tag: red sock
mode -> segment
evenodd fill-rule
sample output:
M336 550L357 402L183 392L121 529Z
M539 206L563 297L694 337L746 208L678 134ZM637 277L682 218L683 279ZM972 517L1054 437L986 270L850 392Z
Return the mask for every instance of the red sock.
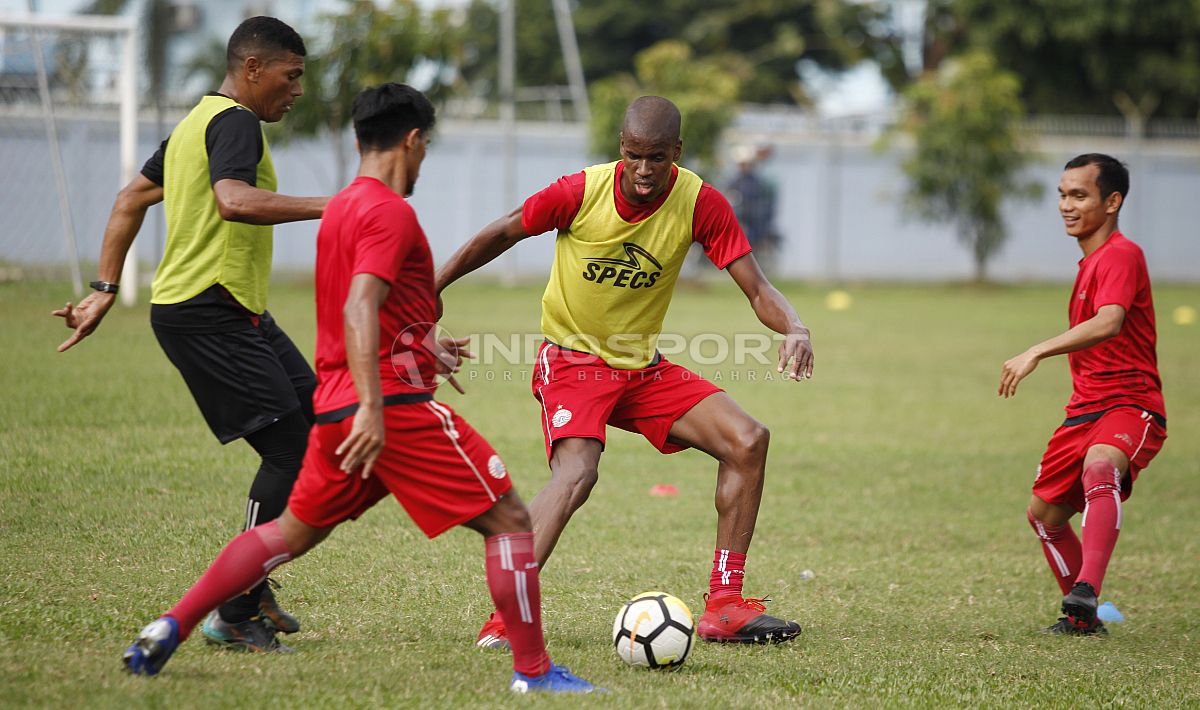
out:
M1067 594L1075 582L1081 566L1082 550L1080 542L1069 522L1058 526L1051 526L1035 518L1031 511L1027 511L1027 518L1042 543L1043 551L1063 594Z
M530 676L542 675L549 670L550 662L545 646L541 622L540 590L537 561L534 555L534 537L532 532L499 534L485 539L487 583L492 599L504 623L512 650L514 671Z
M713 568L710 577L710 599L714 599L719 597L734 596L741 598L742 592L746 554L733 552L726 549L715 549Z
M1118 538L1122 519L1121 500L1121 471L1108 462L1099 460L1085 468L1082 479L1086 502L1082 525L1083 543L1083 562L1077 581L1091 583L1099 597L1106 569Z
M196 625L211 611L227 600L242 594L262 581L272 569L292 558L275 520L243 532L228 543L208 569L175 606L164 615L174 617L179 625L181 641L186 639Z

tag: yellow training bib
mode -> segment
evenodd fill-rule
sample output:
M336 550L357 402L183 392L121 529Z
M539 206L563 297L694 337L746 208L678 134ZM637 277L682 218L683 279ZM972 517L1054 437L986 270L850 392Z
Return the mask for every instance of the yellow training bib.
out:
M559 231L550 279L542 299L542 331L548 339L564 347L595 354L617 369L635 369L647 366L655 356L656 344L682 264L693 240L693 217L702 179L680 166L676 180L665 202L649 217L637 223L626 222L617 212L614 193L617 162L586 168L583 202L569 229Z
M259 314L265 310L272 257L273 226L225 221L221 218L210 181L206 136L208 125L218 114L239 104L225 96L205 96L171 133L164 158L164 203L167 226L167 236L164 254L153 281L151 301L156 304L174 304L192 298L214 284L221 284L247 309ZM256 187L274 192L277 184L269 147L263 135L263 154L257 165Z

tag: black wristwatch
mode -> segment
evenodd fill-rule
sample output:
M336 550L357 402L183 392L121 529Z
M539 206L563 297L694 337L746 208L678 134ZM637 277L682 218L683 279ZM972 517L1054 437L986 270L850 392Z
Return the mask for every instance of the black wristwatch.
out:
M119 290L119 284L98 280L90 282L89 286L96 291L106 293L117 294Z

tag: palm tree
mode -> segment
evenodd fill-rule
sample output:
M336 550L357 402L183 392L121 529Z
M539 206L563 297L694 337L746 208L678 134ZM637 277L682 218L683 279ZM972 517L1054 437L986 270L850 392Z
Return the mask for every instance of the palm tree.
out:
M283 141L295 136L327 135L332 141L335 159L335 190L345 185L351 155L345 133L352 120L351 109L354 97L364 87L389 81L403 81L422 54L428 40L423 34L422 10L414 0L395 0L384 10L372 0L346 0L342 12L321 17L318 44L306 59L305 82L305 97L297 102L277 134Z

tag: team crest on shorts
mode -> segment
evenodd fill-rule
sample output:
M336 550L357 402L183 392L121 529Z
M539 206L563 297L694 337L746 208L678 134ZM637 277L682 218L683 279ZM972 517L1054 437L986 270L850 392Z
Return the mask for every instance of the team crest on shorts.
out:
M493 454L489 459L487 465L489 473L493 478L502 479L507 475L506 467L502 460L497 454Z
M554 427L559 428L565 425L571 421L573 414L570 410L564 408L560 405L558 409L552 417L551 421Z

